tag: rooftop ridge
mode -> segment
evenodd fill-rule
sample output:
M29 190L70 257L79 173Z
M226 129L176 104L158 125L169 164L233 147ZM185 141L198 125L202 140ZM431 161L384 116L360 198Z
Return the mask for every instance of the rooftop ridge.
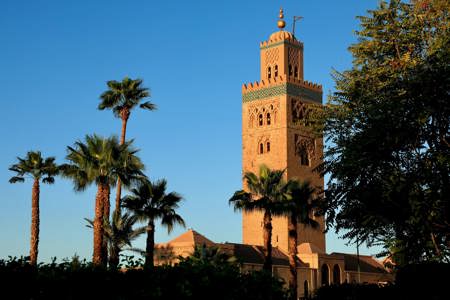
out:
M242 92L243 94L254 91L262 89L279 85L285 83L289 83L297 85L317 92L322 92L322 85L318 84L308 81L304 80L300 80L296 78L288 76L287 77L279 76L273 79L268 79L267 81L263 80L248 83L242 85Z
M282 35L284 34L276 34L274 35L273 35L267 40L260 42L260 46L261 48L269 46L273 44L286 41L287 42L294 45L298 46L303 47L303 43L297 40L295 37L288 34Z

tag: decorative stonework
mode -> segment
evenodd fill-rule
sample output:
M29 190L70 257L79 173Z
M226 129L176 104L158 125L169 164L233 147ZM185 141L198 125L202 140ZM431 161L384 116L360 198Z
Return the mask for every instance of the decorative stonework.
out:
M308 108L308 104L303 102L298 99L292 98L291 100L291 104L292 122L295 126L295 124L300 124L308 126L309 125L308 121L308 117L310 113L310 109Z
M256 149L258 154L264 154L269 153L271 149L270 140L270 136L266 135L262 136L260 136L257 140L257 149Z
M322 99L321 93L293 84L289 83L284 83L276 86L272 86L265 88L256 89L243 94L242 99L243 102L247 102L281 95L285 95L287 94L292 96L304 98L316 102L321 103Z
M299 62L300 50L296 48L288 48L288 64L294 67L295 66L297 66L298 68Z
M265 64L266 66L274 64L278 62L279 58L279 49L277 48L273 48L275 49L272 49L265 51Z
M275 42L262 42L260 46L261 51L262 50L267 49L281 45L289 45L290 47L294 47L300 49L302 49L304 45L296 41L284 40L281 41Z
M248 108L248 127L251 128L262 126L268 126L272 125L277 124L279 105L279 101L269 101L271 102L261 103L258 105L250 105ZM261 116L262 118L262 125L259 125Z
M304 135L295 134L295 154L299 156L303 156L306 155L310 159L315 156L316 150L316 144L314 138L309 137Z

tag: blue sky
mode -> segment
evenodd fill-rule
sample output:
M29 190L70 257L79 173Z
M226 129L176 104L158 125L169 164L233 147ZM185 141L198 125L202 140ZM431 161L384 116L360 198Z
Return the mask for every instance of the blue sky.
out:
M357 15L364 15L368 9L376 8L378 0L256 1L86 1L45 1L3 0L0 12L0 102L2 110L0 133L3 141L0 153L0 258L28 253L31 209L31 181L12 185L7 182L12 173L7 170L17 156L24 156L28 150L41 150L45 156L56 156L58 162L63 163L67 147L86 134L96 133L106 136L120 133L120 122L108 111L97 111L99 95L106 90L105 82L112 79L119 80L126 76L142 78L152 93L152 101L158 105L157 112L133 111L128 128L128 137L134 138L151 179L166 178L170 189L181 193L186 199L180 210L188 225L216 242L241 242L241 216L228 207L228 199L241 185L241 85L259 79L259 43L275 32L279 7L283 6L288 30L292 25L292 15L300 15L305 18L296 25L296 36L305 44L305 79L323 84L324 98L333 90L331 69L344 70L351 66L351 57L346 48L356 40L354 33L358 28ZM92 235L83 218L93 216L95 186L82 193L74 193L71 182L58 178L54 185L41 187L41 215L40 260L48 261L52 257L70 257L75 253L90 259L92 248ZM346 247L344 242L329 232L327 240L327 251L355 252L354 247ZM157 227L156 242L165 242L185 230L177 227L169 237L164 229ZM361 253L374 254L376 249L363 249ZM137 247L144 247L144 238L136 242Z

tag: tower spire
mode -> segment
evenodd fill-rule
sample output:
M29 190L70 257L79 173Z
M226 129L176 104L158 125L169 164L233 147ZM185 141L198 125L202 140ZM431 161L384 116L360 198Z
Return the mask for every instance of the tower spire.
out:
M284 19L283 21L284 16L282 7L281 6L279 13L279 19L277 23L278 29L279 27L282 31L285 26L286 25Z

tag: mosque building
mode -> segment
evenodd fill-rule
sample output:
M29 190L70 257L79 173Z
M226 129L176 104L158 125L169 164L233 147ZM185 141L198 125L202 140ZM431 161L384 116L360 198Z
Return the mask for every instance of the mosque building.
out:
M314 169L322 162L323 140L312 135L307 129L304 121L310 104L322 105L322 85L305 81L303 64L304 50L303 43L296 38L293 33L284 30L285 24L283 12L281 9L278 24L279 30L271 34L268 40L260 43L260 81L242 85L242 139L243 147L242 158L243 172L252 172L257 174L261 163L272 169L285 170L285 180L293 178L310 181L312 185L324 189L324 179ZM339 253L327 254L323 217L314 217L320 226L315 229L299 224L297 229L298 233L297 257L298 289L298 296L306 296L312 291L323 285L350 282L361 282L376 283L392 281L392 275L385 270L382 263L370 256ZM238 258L242 263L242 271L262 269L264 256L263 247L263 213L259 212L244 213L242 223L243 243L215 243L192 229L167 243L157 245L161 251L169 248L174 257L191 255L195 247L216 247ZM273 273L288 282L289 271L288 248L288 222L286 217L272 217ZM155 259L160 263L170 263L164 253L160 251L160 256Z

